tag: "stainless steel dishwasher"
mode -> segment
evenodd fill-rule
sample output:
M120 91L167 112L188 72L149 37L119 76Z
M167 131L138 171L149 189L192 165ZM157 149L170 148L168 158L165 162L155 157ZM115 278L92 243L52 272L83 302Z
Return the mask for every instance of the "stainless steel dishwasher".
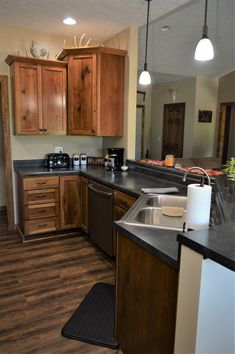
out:
M92 240L106 253L110 256L114 255L113 254L113 248L112 225L112 216L113 194L113 190L99 183L93 181L89 181L88 186L88 211L89 233Z

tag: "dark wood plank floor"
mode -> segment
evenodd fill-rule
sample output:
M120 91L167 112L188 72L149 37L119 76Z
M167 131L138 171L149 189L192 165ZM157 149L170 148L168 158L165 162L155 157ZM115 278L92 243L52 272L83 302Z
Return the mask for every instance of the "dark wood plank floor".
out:
M92 345L61 337L61 329L93 285L98 281L114 283L114 267L112 262L91 243L87 237L83 236L22 244L20 238L16 232L8 232L5 223L0 221L0 354L7 354L53 354L115 353L119 351Z

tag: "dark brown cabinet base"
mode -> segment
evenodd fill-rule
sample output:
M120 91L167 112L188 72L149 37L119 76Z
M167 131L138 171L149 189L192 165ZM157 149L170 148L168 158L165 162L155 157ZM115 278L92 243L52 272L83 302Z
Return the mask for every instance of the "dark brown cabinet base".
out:
M174 342L176 313L178 278L178 271L143 249L143 248L118 233L117 254L116 283L116 337L120 345L121 350L126 354L173 354L174 348Z

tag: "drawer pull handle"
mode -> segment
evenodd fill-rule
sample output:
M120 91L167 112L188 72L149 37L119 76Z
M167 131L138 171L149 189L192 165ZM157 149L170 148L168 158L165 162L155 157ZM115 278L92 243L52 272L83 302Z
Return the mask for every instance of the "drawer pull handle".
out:
M38 224L38 227L44 227L48 226L48 224Z
M36 182L37 185L42 185L46 184L45 180L44 182Z
M44 210L38 210L38 213L45 213L46 212L45 208Z
M42 199L47 197L47 195L39 195L35 197L38 199Z

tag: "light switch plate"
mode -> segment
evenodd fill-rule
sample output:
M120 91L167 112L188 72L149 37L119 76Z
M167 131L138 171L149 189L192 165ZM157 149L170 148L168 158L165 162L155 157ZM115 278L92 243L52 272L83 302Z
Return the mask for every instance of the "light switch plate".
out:
M54 152L57 153L63 153L63 147L59 146L55 146Z

